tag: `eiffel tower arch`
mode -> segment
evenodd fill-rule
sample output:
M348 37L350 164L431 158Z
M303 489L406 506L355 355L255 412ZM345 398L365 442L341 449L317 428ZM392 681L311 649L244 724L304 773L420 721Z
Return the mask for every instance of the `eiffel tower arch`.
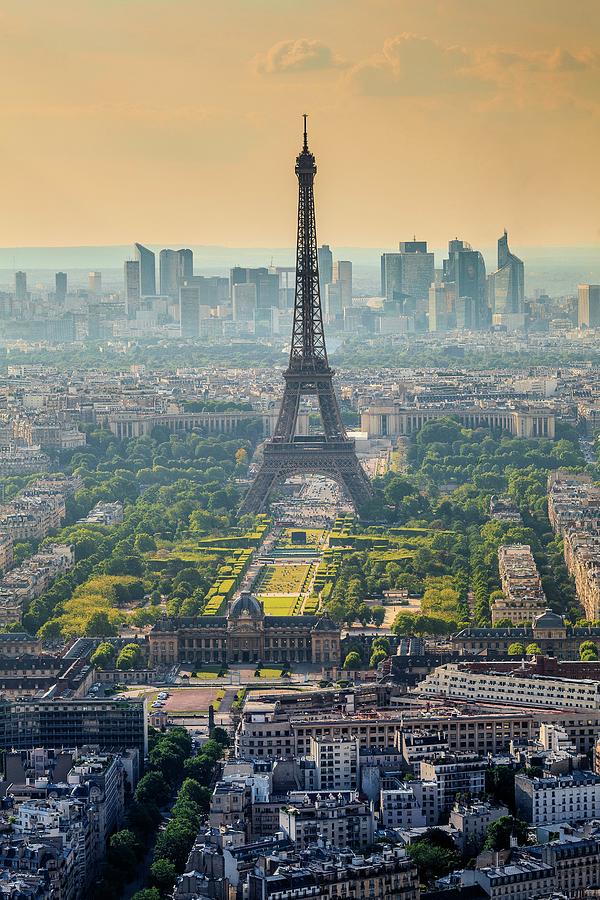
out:
M354 441L348 438L341 416L333 385L334 372L328 364L320 296L314 194L315 158L308 148L306 119L304 115L304 141L295 167L299 188L295 296L292 335L288 368L283 374L285 385L282 403L273 436L265 443L261 466L240 508L240 513L263 511L275 485L296 474L319 474L335 480L349 495L357 510L372 497L371 485L356 456ZM322 434L311 436L296 435L298 415L302 396L316 396L322 420Z

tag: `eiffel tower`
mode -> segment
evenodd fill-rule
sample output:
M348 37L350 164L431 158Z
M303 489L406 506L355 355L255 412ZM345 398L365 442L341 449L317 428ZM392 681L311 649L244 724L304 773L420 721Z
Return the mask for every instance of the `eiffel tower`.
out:
M240 508L240 513L259 512L264 509L274 486L292 475L303 474L320 474L335 480L349 495L357 510L372 496L371 486L356 456L354 441L348 438L341 416L332 381L333 372L328 363L323 326L320 294L314 197L315 157L309 150L305 114L303 147L297 158L295 169L299 185L295 298L291 347L288 367L284 374L285 390L276 426L272 436L265 444L262 464ZM307 395L317 395L324 433L314 436L295 435L301 398Z

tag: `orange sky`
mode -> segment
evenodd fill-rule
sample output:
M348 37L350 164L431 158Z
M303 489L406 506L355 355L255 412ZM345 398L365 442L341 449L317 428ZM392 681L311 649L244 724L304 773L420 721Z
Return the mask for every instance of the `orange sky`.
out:
M414 234L439 246L455 234L478 245L491 245L506 225L513 245L600 244L600 0L324 0L3 0L0 9L1 186L0 246L106 244L134 242L265 246L292 245L295 226L294 156L299 147L300 113L309 111L311 141L319 167L317 194L320 240L339 245L390 247Z

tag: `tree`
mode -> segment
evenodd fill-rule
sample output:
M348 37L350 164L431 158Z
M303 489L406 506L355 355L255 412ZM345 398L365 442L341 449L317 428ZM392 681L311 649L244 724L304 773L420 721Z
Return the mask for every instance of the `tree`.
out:
M580 660L585 661L593 661L598 659L598 646L592 641L588 640L582 642L579 647L579 652Z
M373 641L371 645L371 651L378 649L380 649L384 651L386 655L390 656L391 648L390 643L387 637L381 636L377 636Z
M506 806L513 811L515 807L515 773L513 769L507 766L495 766L486 770L485 777L485 782L486 792L490 794L495 803Z
M186 778L181 787L178 794L178 798L190 800L197 804L202 812L208 812L210 805L211 789L200 784L194 778Z
M231 742L230 738L226 730L220 726L215 726L212 731L210 735L211 739L217 742L223 747L228 747Z
M522 643L518 642L514 642L509 645L508 650L508 655L512 657L521 657L525 654L525 649Z
M183 870L190 849L197 833L197 827L191 822L185 822L180 819L172 819L158 836L155 849L155 859L165 858L171 861L178 870Z
M131 900L161 900L161 896L158 888L155 887L143 889L133 894Z
M486 837L483 849L496 851L509 849L512 835L516 836L519 845L528 843L528 827L527 823L513 816L504 816L490 823L486 831Z
M127 813L127 824L142 839L148 835L156 831L161 819L160 809L155 801L146 799L143 803L133 800L129 805Z
M116 664L116 668L120 670L129 670L137 668L140 668L143 659L141 647L137 644L133 643L129 643L124 646L117 657Z
M131 830L124 829L113 834L109 841L109 860L112 865L123 873L127 877L131 876L135 871L140 850L140 845L136 836Z
M100 643L90 658L90 662L96 669L105 669L114 664L115 648L112 643L104 641L105 642Z
M239 448L235 454L235 460L237 465L242 466L246 464L248 457L247 451L243 448Z
M395 516L397 516L403 500L407 497L415 493L415 489L411 483L398 476L393 476L388 482L384 490L384 496L386 503L394 507Z
M163 893L168 893L173 886L177 873L174 863L167 859L161 858L153 862L150 869L151 878L154 885Z
M200 783L207 782L210 778L213 770L214 764L213 760L200 754L185 760L184 765L184 771L186 778L192 779Z
M103 611L99 611L92 614L88 620L85 629L86 636L115 636L117 633L117 628L111 624L107 612Z
M373 606L371 609L371 619L374 625L379 627L383 624L385 617L385 608L382 606Z
M346 670L355 670L360 668L362 661L359 653L353 650L347 654L342 667Z
M387 655L383 649L376 649L372 652L369 663L370 668L375 669L383 660L387 659Z
M458 853L454 850L447 849L430 842L425 837L410 844L407 848L407 852L418 867L420 882L427 884L449 873L458 867L460 861Z
M533 655L537 656L542 654L541 649L537 643L532 642L527 645L525 652L527 656Z
M142 553L151 552L156 550L156 543L153 537L145 533L141 533L136 536L134 543L135 550Z
M147 802L154 801L160 806L164 805L168 800L170 793L170 788L168 783L164 776L159 772L147 772L140 780L137 785L134 796L135 800L143 804Z

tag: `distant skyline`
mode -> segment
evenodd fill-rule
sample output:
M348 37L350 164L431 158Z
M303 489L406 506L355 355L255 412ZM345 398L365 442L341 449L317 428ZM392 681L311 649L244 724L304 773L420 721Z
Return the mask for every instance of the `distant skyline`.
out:
M506 226L513 249L550 245L600 247L600 4L595 0L503 0L171 0L4 0L1 11L0 104L3 118L1 247L28 247L130 244L133 240L172 247L171 235L186 235L184 245L287 248L294 245L296 188L292 165L299 146L302 112L308 112L311 143L317 158L316 195L320 243L387 249L414 234L440 248L455 234L481 248L491 247Z
M123 266L125 260L134 258L133 244L105 246L20 248L0 248L0 290L13 290L16 270L26 270L30 289L38 283L53 286L55 271L68 271L70 287L87 287L89 270L100 270L103 274L103 285L108 289L122 289L124 283ZM575 294L578 283L600 283L600 253L593 247L524 247L515 245L509 232L510 247L525 263L526 291L530 294L544 287L553 295ZM194 267L197 274L227 275L230 267L237 265L249 266L294 265L294 247L234 247L191 245L185 241L171 241L170 247L190 246L194 253ZM331 244L336 259L350 259L353 263L355 289L360 293L378 295L380 286L380 252L397 248L345 247ZM496 268L496 249L495 245L477 247L484 255L488 272ZM431 246L435 254L436 267L440 268L448 248ZM157 276L158 272L158 252L162 246L148 243L148 247L157 253Z

